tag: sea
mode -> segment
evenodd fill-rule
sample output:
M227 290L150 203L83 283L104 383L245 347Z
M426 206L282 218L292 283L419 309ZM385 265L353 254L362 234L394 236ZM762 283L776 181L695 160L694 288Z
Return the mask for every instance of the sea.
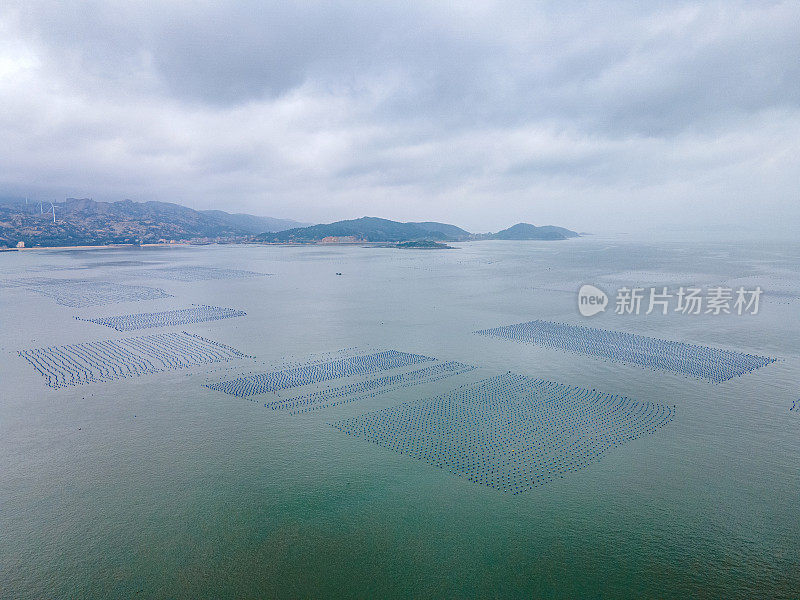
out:
M619 234L547 242L489 241L454 243L451 251L347 246L226 245L82 249L31 249L0 254L0 598L47 598L800 598L800 245L797 241L705 239L658 240ZM409 403L418 403L508 372L673 408L669 424L609 449L582 467L513 494L341 430L330 424ZM207 386L223 381L389 349L469 365L472 370L294 414L271 404L294 393L292 388L240 397ZM775 362L718 384L686 374L473 332L536 320L596 328L775 358ZM88 381L67 379L54 388L25 356L25 350L69 347L184 331L241 353L230 360L126 373L111 368ZM670 293L690 287L762 290L757 311L686 314L677 309L616 313L619 289L652 288ZM121 332L91 319L210 306L235 309L240 316ZM607 310L588 318L578 312L578 290L586 283L608 293ZM323 390L371 377L363 374L300 386L299 392Z

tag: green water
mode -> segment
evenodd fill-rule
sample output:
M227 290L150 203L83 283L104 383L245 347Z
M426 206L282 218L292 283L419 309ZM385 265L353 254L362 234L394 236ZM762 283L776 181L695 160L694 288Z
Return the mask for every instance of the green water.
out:
M653 242L594 237L565 242L479 242L446 252L345 247L220 247L0 253L0 280L31 276L90 278L159 287L174 297L83 308L61 307L50 298L19 288L0 288L0 598L526 597L530 598L800 598L800 412L788 410L800 395L799 320L800 244ZM448 391L455 386L508 371L676 406L674 422L610 452L580 471L520 495L508 495L339 432L326 422ZM222 342L270 363L356 346L397 349L477 365L475 372L296 417L205 388L202 384L264 365L223 364L54 390L15 352L22 349L182 329ZM778 357L779 362L719 385L666 373L471 334L476 330L540 318L607 328ZM587 321L576 313L576 289L584 282L612 291L621 285L714 285L740 281L783 292L763 299L758 316L599 315ZM75 319L182 308L194 303L245 309L246 317L127 334ZM225 281L184 282L149 279L142 269L183 264L254 270L273 276Z

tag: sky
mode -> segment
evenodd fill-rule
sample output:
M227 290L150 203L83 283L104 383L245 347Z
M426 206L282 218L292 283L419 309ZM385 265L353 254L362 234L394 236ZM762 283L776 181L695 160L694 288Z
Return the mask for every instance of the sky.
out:
M51 2L4 0L0 5L0 195L37 198L91 197L97 200L155 200L313 222L325 222L368 215L394 219L446 221L474 231L495 231L521 221L595 232L719 228L754 231L796 230L800 217L800 2L528 2L294 2L263 0L252 2Z

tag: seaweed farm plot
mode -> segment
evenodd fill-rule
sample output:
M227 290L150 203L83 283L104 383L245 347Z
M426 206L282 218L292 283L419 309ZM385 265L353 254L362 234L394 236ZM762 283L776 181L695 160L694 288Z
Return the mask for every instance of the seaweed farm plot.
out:
M200 266L181 266L177 267L162 268L150 270L146 272L147 276L160 279L180 281L185 282L215 280L227 280L266 276L271 274L242 270Z
M264 404L274 410L278 409L287 410L292 414L296 414L376 397L381 394L398 389L431 382L475 370L474 366L453 361L449 361L398 374L389 375L332 388L322 390L295 397L277 400Z
M345 433L441 468L480 484L516 494L582 469L613 448L654 432L673 420L674 407L648 402L638 402L628 398L508 373L458 388L448 393L423 401L406 403L329 424Z
M36 287L62 281L73 282L77 280L69 280L57 279L49 277L25 277L23 278L7 279L0 281L0 288L25 288L32 289Z
M17 283L16 287L23 287L33 292L53 298L60 305L77 308L114 303L166 298L171 296L161 289L143 286L113 283L104 281L71 279L32 278Z
M797 278L793 274L778 277L772 276L750 276L731 279L726 282L726 286L735 289L742 287L753 289L757 288L762 290L761 299L774 303L787 305L791 305L800 300L800 287L797 283Z
M796 400L792 402L792 405L789 410L791 411L800 413L800 400Z
M163 333L153 335L25 350L17 353L32 365L46 380L47 385L54 388L113 380L243 358L250 358L232 347L185 332L177 333Z
M246 397L258 394L283 390L340 378L363 375L436 360L435 358L391 350L371 354L346 357L312 364L298 366L240 377L235 379L206 385L210 389L224 392L233 396Z
M244 311L229 308L201 305L188 308L161 312L143 313L91 319L74 318L81 320L107 326L120 331L130 331L150 328L181 325L218 320L247 315Z
M491 336L581 354L673 372L718 383L740 376L772 363L778 359L744 353L615 331L538 320L529 322L473 332L482 335Z

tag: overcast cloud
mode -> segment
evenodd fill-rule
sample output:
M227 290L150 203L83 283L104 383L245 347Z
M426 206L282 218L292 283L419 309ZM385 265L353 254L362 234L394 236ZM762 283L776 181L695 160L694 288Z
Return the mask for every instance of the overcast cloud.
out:
M443 220L477 231L495 230L522 221L596 231L704 224L796 228L800 219L800 2L479 3L381 2L177 2L173 3L13 2L0 4L0 195L173 201L198 208L214 208L319 222L369 215L406 220Z

